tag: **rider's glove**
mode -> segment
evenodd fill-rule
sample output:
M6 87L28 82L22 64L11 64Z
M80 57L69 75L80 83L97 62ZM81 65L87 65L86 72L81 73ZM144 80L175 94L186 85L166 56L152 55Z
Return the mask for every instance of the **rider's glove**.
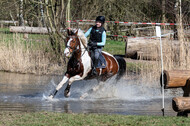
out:
M93 47L94 47L98 45L94 42L90 42L89 41L88 46Z

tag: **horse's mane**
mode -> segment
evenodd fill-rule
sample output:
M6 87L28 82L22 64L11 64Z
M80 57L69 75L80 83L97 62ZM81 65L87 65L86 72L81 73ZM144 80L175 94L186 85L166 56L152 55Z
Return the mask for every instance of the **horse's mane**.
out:
M77 36L79 37L82 43L83 43L86 47L88 42L86 37L85 36L85 35L82 30L79 29L78 32Z

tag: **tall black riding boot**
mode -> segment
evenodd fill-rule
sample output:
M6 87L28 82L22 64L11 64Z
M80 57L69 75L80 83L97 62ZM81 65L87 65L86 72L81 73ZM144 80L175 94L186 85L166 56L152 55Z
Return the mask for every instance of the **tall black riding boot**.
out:
M94 76L95 75L98 75L98 72L97 74L96 68L98 64L98 60L96 59L94 59L92 72Z
M95 67L93 67L92 70L92 75L97 75L98 74Z

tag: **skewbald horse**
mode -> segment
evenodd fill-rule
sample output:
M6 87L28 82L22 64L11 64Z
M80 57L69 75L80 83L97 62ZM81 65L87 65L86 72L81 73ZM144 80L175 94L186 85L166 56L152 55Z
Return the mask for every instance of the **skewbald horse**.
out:
M71 85L74 81L81 80L85 79L98 78L102 81L104 81L113 76L117 74L118 74L117 77L118 79L125 73L126 69L126 64L125 60L121 57L115 56L115 57L110 54L106 52L102 51L103 56L105 57L106 63L106 68L96 68L98 74L97 76L93 76L91 75L92 67L92 62L89 51L87 49L87 38L85 37L83 32L80 29L75 31L69 30L67 30L67 35L68 33L66 44L65 42L66 47L64 51L64 55L67 57L69 57L69 59L67 67L67 71L66 71L62 80L57 86L54 92L51 94L49 96L50 99L54 98L57 93L62 87L64 84L68 82L67 86L64 92L64 96L67 97L69 97L70 93L70 89Z

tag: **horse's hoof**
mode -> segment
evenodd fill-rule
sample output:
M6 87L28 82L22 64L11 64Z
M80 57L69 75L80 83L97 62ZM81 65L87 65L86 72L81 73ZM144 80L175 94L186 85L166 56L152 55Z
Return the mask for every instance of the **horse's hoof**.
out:
M47 97L47 100L52 100L53 99L53 95L51 95Z
M66 91L65 90L64 96L68 98L70 96L70 92Z
M88 93L84 93L81 97L80 95L80 100L82 100L88 96Z

